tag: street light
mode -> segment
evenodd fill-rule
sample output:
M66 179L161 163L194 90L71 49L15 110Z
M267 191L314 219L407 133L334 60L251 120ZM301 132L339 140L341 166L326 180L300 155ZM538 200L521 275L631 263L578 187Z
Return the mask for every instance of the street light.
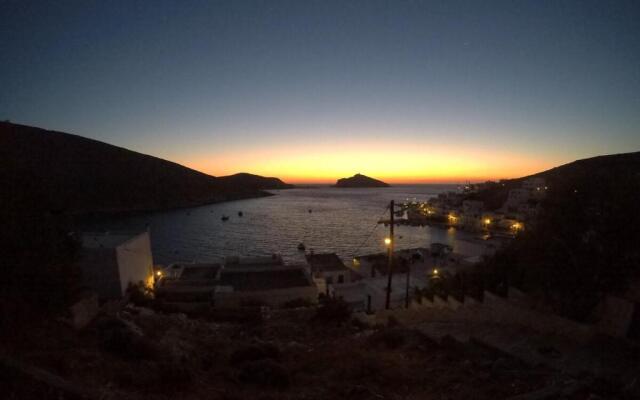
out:
M384 242L386 246L390 246L391 244L391 239L388 237L387 236L384 240Z

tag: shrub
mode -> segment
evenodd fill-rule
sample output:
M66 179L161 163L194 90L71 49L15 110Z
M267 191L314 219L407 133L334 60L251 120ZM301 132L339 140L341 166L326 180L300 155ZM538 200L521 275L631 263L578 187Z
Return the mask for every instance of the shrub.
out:
M373 346L383 346L389 349L398 349L402 348L409 349L416 349L425 348L426 345L434 343L421 333L414 329L409 329L401 327L394 327L390 328L384 328L377 331L372 335L368 339L369 344Z
M282 389L287 388L290 384L290 379L288 371L280 364L270 359L250 361L244 364L240 372L238 377L241 382L263 386L267 386Z
M293 299L283 303L281 308L292 308L309 307L314 306L312 302L305 298L296 298L298 299Z
M245 346L236 350L231 354L230 361L231 365L239 365L246 362L269 359L279 360L281 354L278 347L269 343L259 343L261 344L256 344Z
M248 298L250 299L245 299L241 301L241 307L259 307L268 306L268 304L263 301L259 299L253 298Z
M103 350L126 358L133 358L146 359L153 358L157 353L156 349L149 342L144 340L142 336L135 332L123 322L115 318L107 318L97 322L96 327L100 345Z
M127 294L129 297L130 302L137 306L142 307L151 307L153 304L153 291L149 288L145 286L143 282L139 282L138 284L132 284L130 283L127 289Z
M340 324L349 320L351 316L351 311L348 304L341 299L329 298L325 298L317 309L314 319L319 322L328 323Z
M397 349L405 345L407 333L405 329L397 328L391 328L378 331L371 336L369 340L371 344L376 345L381 344L390 349Z
M351 319L351 321L352 325L359 330L363 330L370 329L371 327L371 325L365 321L362 320L358 318L355 317Z

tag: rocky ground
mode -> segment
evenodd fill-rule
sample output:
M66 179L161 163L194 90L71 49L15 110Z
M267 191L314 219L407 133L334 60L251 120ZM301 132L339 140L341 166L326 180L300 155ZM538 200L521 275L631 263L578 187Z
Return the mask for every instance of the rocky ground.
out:
M245 313L245 318L191 318L179 313L163 313L147 308L128 306L114 313L104 313L85 329L77 331L60 321L47 321L2 344L2 392L5 399L41 398L152 399L505 399L513 398L530 399L566 398L571 399L625 398L613 388L588 378L577 380L542 367L529 366L489 348L471 344L463 344L452 339L436 343L419 332L392 322L384 326L370 326L352 318L340 308L317 311L313 308Z

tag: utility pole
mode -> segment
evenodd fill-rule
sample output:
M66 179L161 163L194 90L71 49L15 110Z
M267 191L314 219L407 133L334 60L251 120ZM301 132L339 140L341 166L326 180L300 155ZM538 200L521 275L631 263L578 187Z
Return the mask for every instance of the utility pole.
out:
M385 308L388 309L390 308L390 299L392 280L393 262L394 240L394 202L395 201L391 200L390 205L390 234L389 238L390 240L388 247L388 278L386 298L386 303Z
M409 296L410 282L411 266L414 260L410 260L407 265L406 289L405 300L405 308L409 309L409 302L410 304Z

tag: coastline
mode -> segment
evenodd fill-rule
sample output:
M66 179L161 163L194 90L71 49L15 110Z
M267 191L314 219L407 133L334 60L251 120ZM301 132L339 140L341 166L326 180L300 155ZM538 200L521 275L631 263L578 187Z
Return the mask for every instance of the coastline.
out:
M184 209L194 208L209 205L235 201L268 197L277 195L266 190L262 190L256 193L252 193L231 195L220 195L203 200L198 201L184 202L180 204L163 207L152 207L120 209L87 210L75 211L68 213L70 217L81 220L86 219L97 219L115 217L128 217L146 214L152 214Z

